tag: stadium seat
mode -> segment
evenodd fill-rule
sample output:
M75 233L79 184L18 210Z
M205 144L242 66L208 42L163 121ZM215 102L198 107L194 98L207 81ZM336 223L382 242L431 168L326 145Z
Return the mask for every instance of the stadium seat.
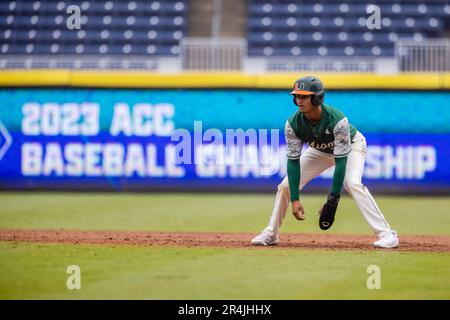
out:
M63 1L25 0L0 0L0 53L11 55L19 54L34 55L64 54L99 55L118 55L173 56L179 54L179 43L187 34L187 13L189 9L189 0L75 0L68 2ZM424 39L444 36L450 27L450 0L431 0L420 2L415 0L377 1L382 13L381 30L369 30L366 25L368 16L365 3L357 0L329 0L325 1L309 0L247 0L247 30L248 50L249 56L280 56L314 55L326 56L341 55L386 56L393 55L396 41L402 37L420 41ZM66 11L69 5L77 5L81 10L81 30L69 30L66 25L68 15Z
M450 28L450 0L432 0L424 2L419 2L412 0L400 0L395 2L383 0L377 2L382 14L381 29L368 30L367 25L367 5L356 0L332 0L324 1L306 0L302 1L286 0L279 0L275 2L266 0L250 0L248 4L248 13L247 34L249 47L248 51L250 56L295 56L299 55L326 56L347 56L351 55L372 56L393 56L395 43L399 38L407 38L419 41L432 37L444 37L445 28Z
M80 54L92 55L96 54L121 55L172 56L179 54L179 41L186 35L186 24L188 4L188 0L140 0L130 1L108 0L74 0L69 3L64 1L14 0L0 1L0 53L12 55L16 54L39 55L59 54L66 55ZM69 30L66 24L66 20L69 15L66 11L69 5L77 5L81 10L81 30Z

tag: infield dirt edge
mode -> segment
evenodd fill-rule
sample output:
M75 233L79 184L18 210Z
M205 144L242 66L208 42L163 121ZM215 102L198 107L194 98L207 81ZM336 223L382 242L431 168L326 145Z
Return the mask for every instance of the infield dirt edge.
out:
M83 244L116 245L158 246L169 247L206 247L229 248L268 248L259 246L251 246L250 241L256 234L251 233L175 232L112 231L89 231L54 229L0 229L0 241L41 243L64 244ZM302 234L286 233L280 235L280 243L270 248L299 249L344 250L386 250L384 249L375 249L372 244L375 236L357 235L327 234ZM399 236L400 248L389 250L424 252L450 252L450 236L407 235Z

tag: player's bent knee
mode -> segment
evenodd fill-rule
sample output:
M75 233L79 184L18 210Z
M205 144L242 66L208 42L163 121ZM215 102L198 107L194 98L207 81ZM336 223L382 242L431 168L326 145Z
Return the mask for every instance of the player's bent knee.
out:
M345 181L344 183L344 187L347 191L347 192L351 194L354 192L359 191L357 190L362 190L363 186L361 182L357 181Z
M289 189L289 187L287 185L283 184L279 184L278 186L278 190L281 191L288 191Z
M284 192L289 192L289 186L288 182L284 181L278 185L278 190Z

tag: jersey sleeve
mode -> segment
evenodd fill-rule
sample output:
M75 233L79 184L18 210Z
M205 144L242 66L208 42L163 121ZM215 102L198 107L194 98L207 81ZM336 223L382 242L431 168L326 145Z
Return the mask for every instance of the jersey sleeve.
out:
M339 121L335 126L333 131L335 140L334 141L334 155L336 158L345 157L350 153L351 148L350 127L348 119L345 117Z
M291 160L295 160L299 159L301 154L303 143L301 139L297 137L297 136L288 121L287 121L285 125L285 132L286 148L287 158Z

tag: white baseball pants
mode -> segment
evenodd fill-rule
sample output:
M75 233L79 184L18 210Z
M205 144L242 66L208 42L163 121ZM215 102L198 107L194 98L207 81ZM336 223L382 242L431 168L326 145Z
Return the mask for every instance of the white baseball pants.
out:
M351 196L352 196L363 216L376 235L380 237L393 232L385 218L369 191L361 182L367 147L365 137L358 131L351 144L351 151L348 156L344 183L344 187ZM309 181L318 176L327 169L335 165L334 156L309 147L300 157L301 173L300 185L299 189L302 190ZM278 233L290 202L290 195L288 177L285 177L283 181L278 186L278 191L276 195L273 211L270 220L269 224L265 230L274 233Z

